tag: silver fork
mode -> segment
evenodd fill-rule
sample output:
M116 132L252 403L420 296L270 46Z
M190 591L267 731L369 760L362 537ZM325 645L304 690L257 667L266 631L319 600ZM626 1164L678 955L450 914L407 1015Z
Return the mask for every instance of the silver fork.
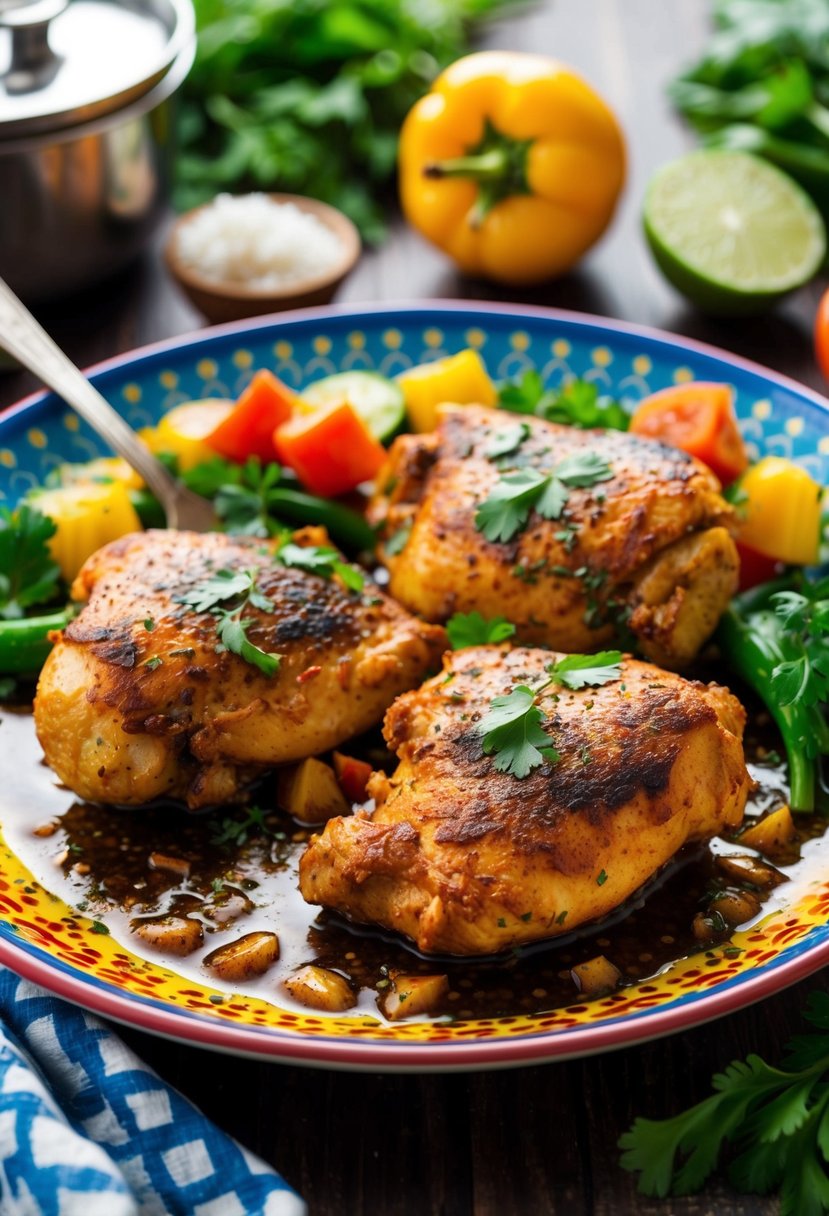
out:
M0 277L0 345L72 407L118 455L122 457L137 471L163 507L168 527L203 532L216 528L216 516L212 503L183 486L154 456L125 421L54 342L5 282Z

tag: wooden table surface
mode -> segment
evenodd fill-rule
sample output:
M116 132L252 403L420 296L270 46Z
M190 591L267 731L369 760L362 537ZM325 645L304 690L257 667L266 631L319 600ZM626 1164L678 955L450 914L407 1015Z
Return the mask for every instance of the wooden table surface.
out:
M751 1050L776 1061L811 990L829 988L825 979L816 977L752 1008L681 1035L599 1057L514 1071L452 1075L382 1076L317 1071L229 1058L131 1031L124 1034L142 1056L224 1128L276 1166L308 1201L311 1216L559 1216L762 1214L778 1211L776 1200L737 1196L716 1180L698 1197L653 1202L636 1195L634 1180L618 1168L616 1141L637 1114L664 1117L708 1095L710 1074ZM692 139L668 109L663 84L701 47L707 30L706 0L558 0L526 9L487 31L487 46L548 52L575 66L597 87L618 113L629 138L630 174L622 207L610 232L574 275L533 292L507 293L459 277L445 260L399 223L383 248L366 255L338 298L347 302L435 297L518 300L622 318L700 339L755 359L817 388L823 387L811 350L810 329L820 283L794 297L771 317L739 323L712 322L696 314L662 281L644 245L639 219L644 186L652 169L691 146ZM41 310L40 318L81 366L150 341L198 328L202 322L169 283L156 250L139 265L96 293ZM23 373L0 375L0 407L15 401L36 385Z

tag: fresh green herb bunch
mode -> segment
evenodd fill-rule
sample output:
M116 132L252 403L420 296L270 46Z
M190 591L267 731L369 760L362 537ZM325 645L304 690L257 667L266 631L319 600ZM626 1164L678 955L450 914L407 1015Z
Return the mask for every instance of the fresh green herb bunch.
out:
M698 1191L714 1170L727 1145L732 1152L728 1175L733 1186L742 1193L766 1193L779 1189L781 1216L821 1216L829 1211L829 994L812 993L805 1014L813 1032L793 1038L780 1068L769 1066L756 1054L730 1064L724 1072L713 1077L713 1095L673 1118L657 1121L639 1118L620 1141L622 1167L639 1173L639 1191L652 1196L682 1195Z
M574 426L582 429L603 428L627 431L630 421L630 415L621 403L606 395L601 395L595 382L574 378L554 387L546 387L540 372L530 368L517 379L504 385L499 392L499 405L502 409L521 414L531 414L551 422Z
M283 190L309 194L332 203L350 215L369 242L384 236L383 201L395 170L398 131L407 112L441 68L467 51L472 26L516 0L260 0L195 0L199 50L184 89L180 122L177 200L182 209L207 201L220 191Z
M713 8L715 31L701 60L671 83L669 93L675 105L702 135L707 145L753 152L772 162L794 177L812 196L825 217L829 217L829 4L824 0L715 0Z

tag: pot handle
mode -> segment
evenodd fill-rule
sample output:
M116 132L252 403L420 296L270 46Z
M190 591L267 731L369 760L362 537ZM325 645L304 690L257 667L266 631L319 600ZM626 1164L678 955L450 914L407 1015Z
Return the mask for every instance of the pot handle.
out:
M16 94L30 92L43 87L52 80L62 61L51 49L48 39L49 26L51 21L65 10L68 0L34 0L28 3L9 5L0 0L0 28L7 28L11 33L11 65L2 78L7 93Z

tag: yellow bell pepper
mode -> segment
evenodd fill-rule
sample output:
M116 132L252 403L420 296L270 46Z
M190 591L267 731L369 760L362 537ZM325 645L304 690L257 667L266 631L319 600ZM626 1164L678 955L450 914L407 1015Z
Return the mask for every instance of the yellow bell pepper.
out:
M113 481L106 483L79 483L36 492L31 498L32 505L55 522L57 530L49 541L50 550L66 581L71 582L89 556L105 544L131 532L141 531L141 523L131 502L127 488L123 482Z
M156 427L142 430L139 435L155 453L167 453L177 456L181 472L186 472L200 464L216 458L218 452L207 443L206 439L232 412L235 403L221 399L205 399L184 403L175 407L162 417Z
M784 458L768 456L749 468L740 481L739 486L744 495L744 520L740 527L739 540L758 552L776 560L791 564L808 565L817 562L820 535L823 489L803 468Z
M474 404L493 406L497 403L497 391L479 354L468 348L455 355L417 366L398 375L397 382L403 392L408 417L414 432L425 432L434 430L437 424L437 409L445 402L459 405Z
M474 54L456 61L434 81L431 92L418 101L405 119L400 138L400 198L406 218L437 246L447 252L465 272L516 286L541 282L566 272L602 234L612 215L625 177L625 148L619 125L608 107L578 74L547 56L495 51Z

